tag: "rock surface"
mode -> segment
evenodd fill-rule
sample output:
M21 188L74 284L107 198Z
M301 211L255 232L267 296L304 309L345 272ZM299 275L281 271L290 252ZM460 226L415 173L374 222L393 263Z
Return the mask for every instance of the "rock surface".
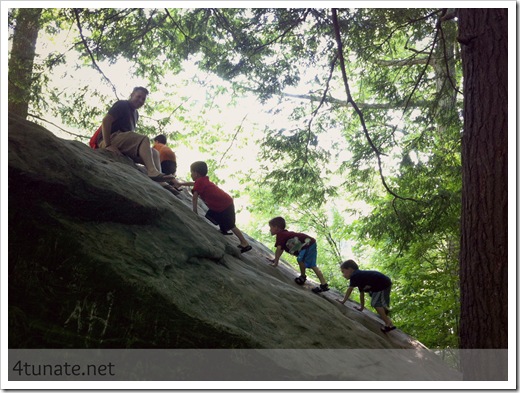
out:
M438 380L443 379L459 379L459 374L444 364L421 344L399 330L384 334L379 331L382 322L371 311L357 312L350 301L344 306L335 301L341 294L334 290L318 295L292 281L298 274L287 264L282 263L276 270L264 258L273 254L269 248L249 238L254 250L244 254L238 252L236 236L224 236L203 217L192 213L190 196L187 190L175 196L148 178L128 159L106 151L94 150L79 142L62 140L39 125L9 115L8 145L9 348L152 348L256 349L341 350L333 354L319 351L305 360L310 366L322 357L332 358L343 367L342 378L369 379L373 378ZM344 349L369 349L388 350L391 361L370 360L356 350L347 358ZM283 365L297 378L310 374L301 369L287 359ZM312 374L314 379L325 378L327 369ZM275 357L280 364L284 358L283 353Z

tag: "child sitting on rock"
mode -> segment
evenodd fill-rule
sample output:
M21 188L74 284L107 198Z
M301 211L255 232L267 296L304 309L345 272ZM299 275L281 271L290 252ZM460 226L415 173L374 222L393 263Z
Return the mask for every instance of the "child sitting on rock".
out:
M352 260L346 260L340 267L344 277L351 282L343 300L337 300L343 304L347 301L354 288L358 286L360 293L360 307L354 307L361 312L364 308L364 293L367 292L371 295L371 304L376 310L385 323L381 330L386 333L396 328L388 316L388 310L390 303L391 279L385 275L377 271L367 270L360 270L356 262Z
M269 221L270 233L276 236L275 248L276 246L275 258L271 260L272 266L277 267L279 260L284 251L296 256L300 269L301 275L294 280L299 286L304 284L306 280L306 268L312 269L320 281L320 286L313 288L313 292L317 293L330 290L321 270L317 266L317 245L315 239L303 233L293 232L286 230L286 223L284 218L280 217L276 217Z
M207 164L202 161L198 161L191 164L190 168L191 172L191 176L194 182L180 182L174 180L175 187L184 186L193 186L192 192L193 196L192 200L193 210L197 214L199 196L209 208L205 216L215 225L219 225L221 233L228 235L235 234L241 242L238 246L242 254L252 249L240 230L236 227L235 222L236 218L234 204L232 197L222 190L219 187L209 180ZM228 233L229 229L233 233Z

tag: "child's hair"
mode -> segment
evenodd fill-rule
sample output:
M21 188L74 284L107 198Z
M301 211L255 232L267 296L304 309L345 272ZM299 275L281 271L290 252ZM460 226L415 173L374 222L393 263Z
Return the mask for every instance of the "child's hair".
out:
M165 135L159 135L154 138L154 141L157 141L158 143L165 144L167 143L167 140Z
M190 167L191 171L192 171L196 172L202 176L206 176L208 172L208 168L206 163L202 161L199 161L192 163Z
M286 223L284 218L280 217L275 217L269 221L269 225L271 226L275 226L282 229L282 230L286 228Z
M344 262L343 262L340 267L342 269L347 269L351 268L354 270L358 270L359 268L356 262L352 260L348 260Z

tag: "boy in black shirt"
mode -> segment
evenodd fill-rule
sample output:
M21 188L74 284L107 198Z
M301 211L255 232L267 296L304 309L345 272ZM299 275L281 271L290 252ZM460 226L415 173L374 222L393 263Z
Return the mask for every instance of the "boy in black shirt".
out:
M371 305L374 307L385 323L381 330L386 333L396 328L390 319L387 314L390 303L390 294L392 282L389 277L377 271L368 271L360 270L357 264L352 260L347 260L340 267L344 277L350 281L350 285L343 300L337 300L343 304L347 301L354 288L358 287L360 291L360 303L361 307L354 307L361 312L364 308L364 293L367 292L371 295Z

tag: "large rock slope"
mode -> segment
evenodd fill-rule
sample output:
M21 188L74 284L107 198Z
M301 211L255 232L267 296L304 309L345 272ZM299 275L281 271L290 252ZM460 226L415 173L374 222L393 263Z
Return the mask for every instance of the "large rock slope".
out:
M457 376L419 343L398 330L385 335L379 331L380 322L374 313L354 311L351 304L343 306L333 300L340 295L334 290L319 296L293 283L296 273L286 264L274 270L264 260L271 250L250 238L255 250L245 254L238 253L236 237L223 236L207 221L191 212L188 191L176 197L149 179L129 160L105 151L95 151L80 142L61 140L39 125L9 115L8 159L9 267L9 348L234 348L307 349L406 349L418 351L427 363L416 367L403 351L403 360L416 368L415 374L424 379L435 379L442 375Z

